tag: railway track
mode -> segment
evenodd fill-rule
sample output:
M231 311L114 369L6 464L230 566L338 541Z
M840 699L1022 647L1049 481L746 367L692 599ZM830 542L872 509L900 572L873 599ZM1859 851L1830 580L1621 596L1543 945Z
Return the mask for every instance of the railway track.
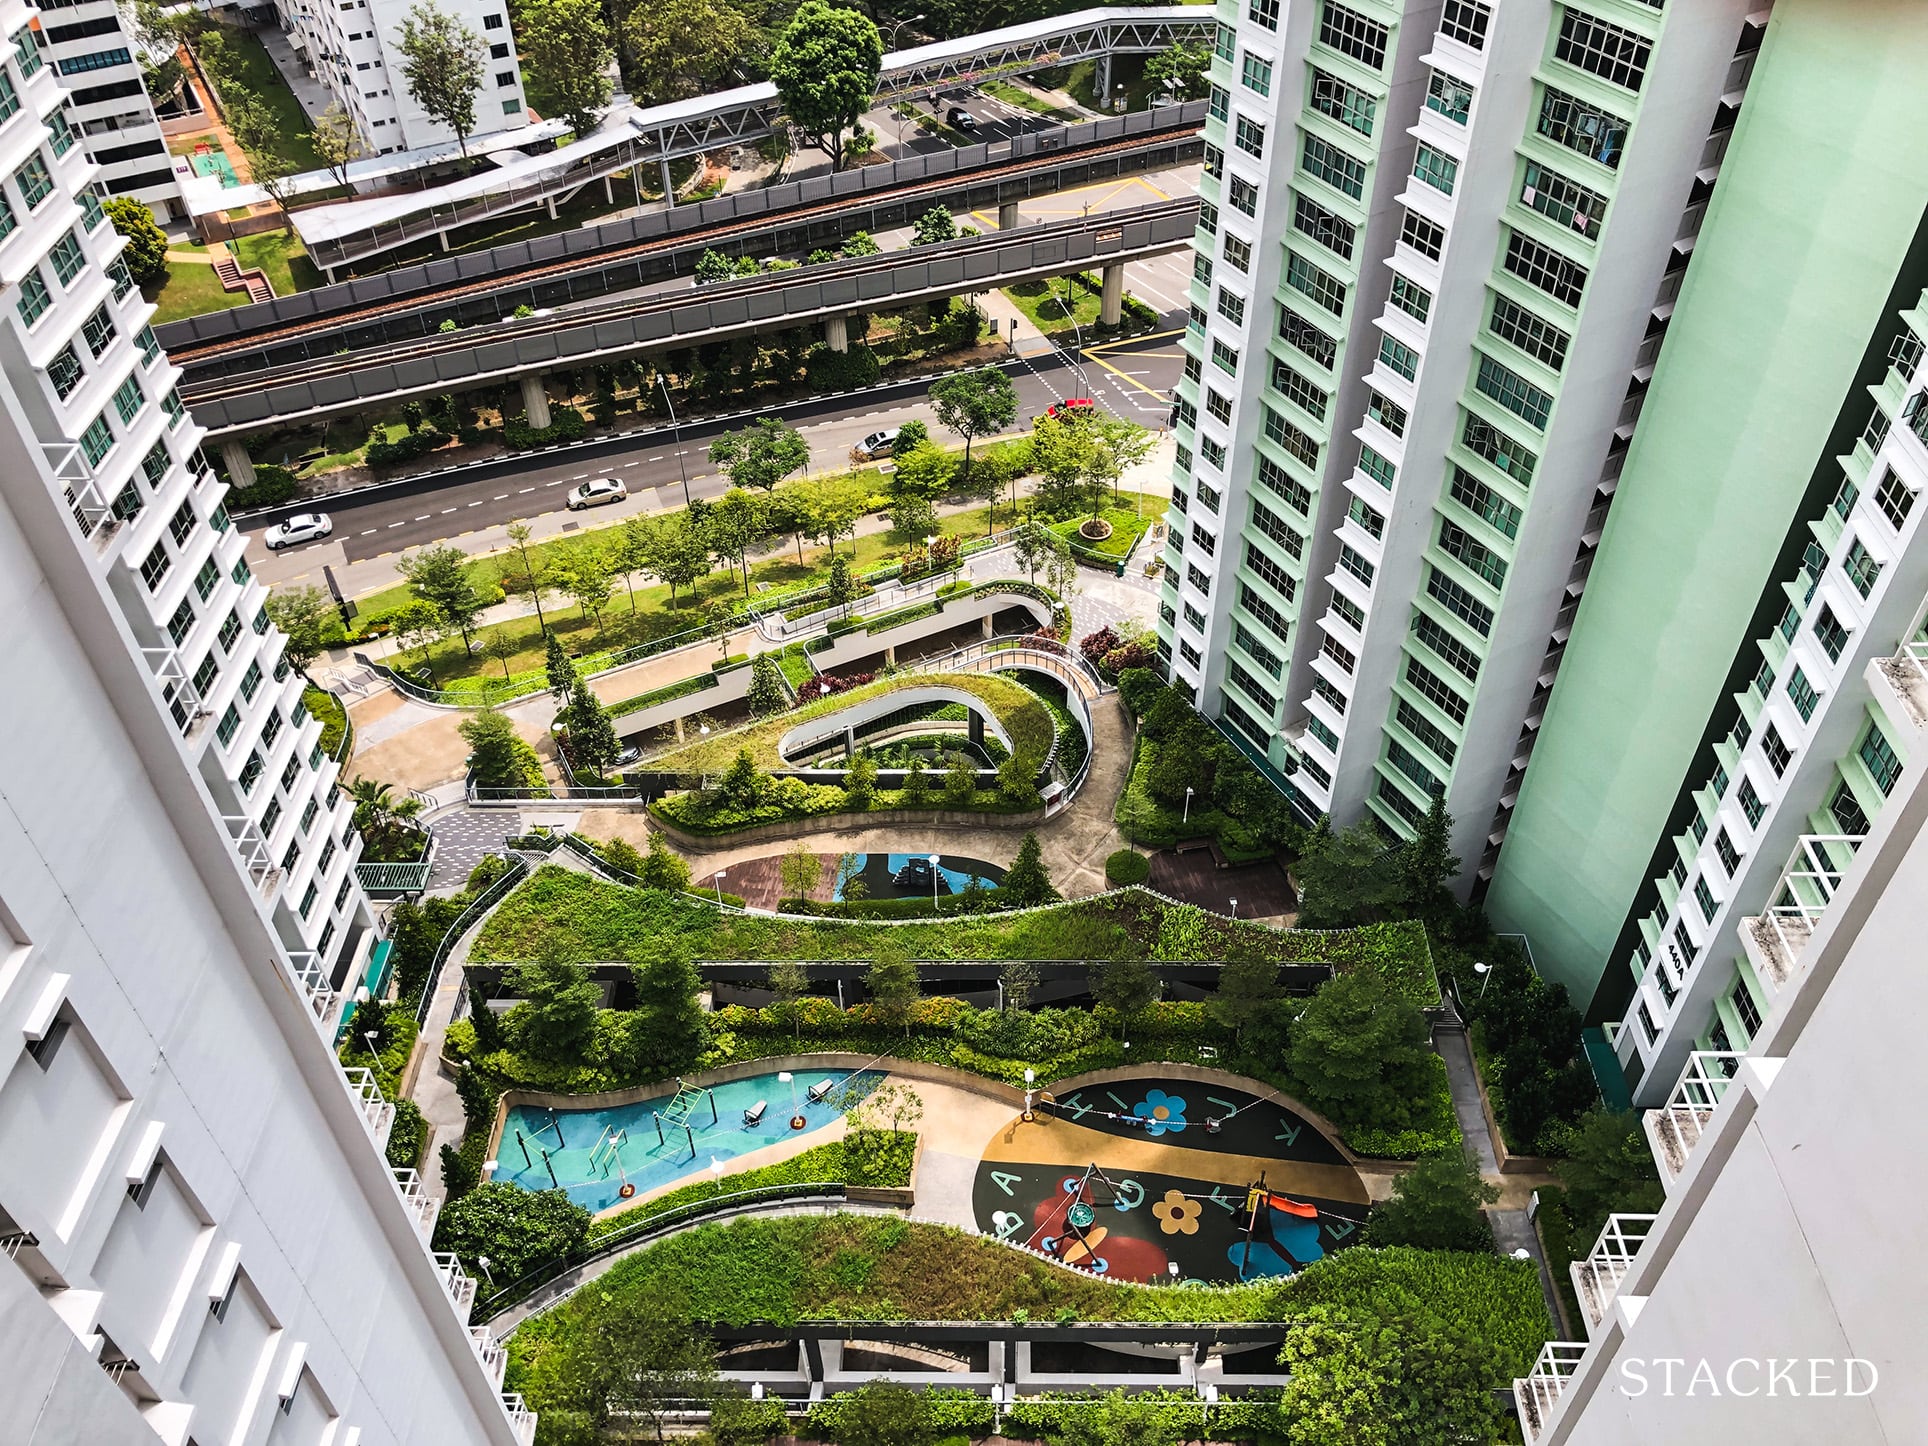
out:
M190 406L210 404L271 389L474 350L498 339L481 327L450 333L434 333L417 339L233 375L183 379L179 393ZM778 272L704 285L697 294L684 290L654 293L535 318L496 323L505 335L511 332L518 339L580 331L620 319L686 308L694 301L732 303L797 285L797 272ZM1091 235L1101 240L1128 225L1195 210L1196 199L1184 198L1024 228L1021 243L1033 246L1062 238ZM901 250L808 267L810 281L849 281L852 285L852 310L864 309L862 278L887 273L904 264ZM919 261L998 245L998 233L916 249Z
M1078 149L1042 151L1017 160L782 212L727 222L609 249L591 256L526 267L485 280L441 288L434 292L351 309L217 342L170 347L170 357L190 374L200 365L295 343L462 301L606 271L625 262L687 250L713 248L758 235L807 227L813 219L848 211L859 200L869 205L914 203L919 197L989 185L1037 170L1163 148L1199 133L1201 126L1190 125ZM247 391L259 386L267 372L249 371ZM358 362L370 352L356 351ZM473 342L472 328L462 334Z

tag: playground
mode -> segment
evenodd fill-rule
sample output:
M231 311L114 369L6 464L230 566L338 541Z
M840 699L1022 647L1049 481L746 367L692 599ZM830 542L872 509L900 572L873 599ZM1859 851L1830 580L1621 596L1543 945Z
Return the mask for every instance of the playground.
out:
M973 1182L972 1210L983 1233L1053 1255L1068 1264L1124 1280L1217 1283L1288 1275L1355 1241L1370 1200L1365 1182L1337 1146L1312 1123L1276 1098L1218 1084L1147 1076L1113 1080L1038 1099L1034 1121L999 1133L986 1145Z
M884 1076L879 1072L800 1070L789 1080L774 1072L701 1087L680 1084L676 1091L627 1104L602 1108L560 1109L524 1104L509 1108L495 1152L499 1162L494 1178L531 1190L561 1189L576 1203L597 1213L709 1174L721 1174L730 1161L781 1142L819 1132L842 1121L852 1093L867 1094Z

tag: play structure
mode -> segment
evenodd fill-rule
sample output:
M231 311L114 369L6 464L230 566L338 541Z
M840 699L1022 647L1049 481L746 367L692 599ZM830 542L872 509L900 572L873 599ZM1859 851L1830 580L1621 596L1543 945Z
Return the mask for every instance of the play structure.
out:
M668 1146L664 1128L667 1123L671 1130L680 1129L684 1132L692 1161L696 1158L695 1133L690 1121L693 1112L706 1102L709 1106L710 1123L713 1127L721 1122L713 1090L688 1085L679 1077L677 1081L678 1091L665 1108L653 1112L659 1148Z

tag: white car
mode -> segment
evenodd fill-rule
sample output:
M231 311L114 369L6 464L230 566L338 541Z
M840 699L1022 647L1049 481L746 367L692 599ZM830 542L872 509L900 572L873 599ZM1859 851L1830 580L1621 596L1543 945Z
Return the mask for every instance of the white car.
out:
M590 480L573 489L568 495L567 504L568 510L583 510L591 507L622 500L627 494L626 484L619 478L605 477Z
M262 534L265 545L271 552L325 538L333 533L332 521L327 514L305 513L292 516L277 524L271 526Z
M889 456L893 454L900 432L900 428L892 427L874 431L866 435L859 444L858 450L867 457L878 457Z

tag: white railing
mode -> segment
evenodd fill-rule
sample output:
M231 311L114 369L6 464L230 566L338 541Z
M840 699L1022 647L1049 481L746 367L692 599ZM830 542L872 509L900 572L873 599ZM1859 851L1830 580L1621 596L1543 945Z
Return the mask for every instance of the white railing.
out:
M478 1358L491 1379L492 1386L499 1391L504 1380L507 1354L505 1346L497 1342L486 1325L475 1325L468 1329Z
M257 888L265 887L276 873L271 852L257 821L249 815L223 815L223 821L228 827L232 841Z
M1801 836L1775 887L1768 909L1750 923L1755 939L1763 945L1773 984L1779 987L1792 975L1801 953L1842 882L1865 835L1854 834L1815 834Z
M1657 1217L1653 1214L1616 1213L1610 1215L1592 1250L1584 1260L1572 1262L1570 1268L1577 1296L1588 1317L1590 1332L1602 1324L1621 1280L1625 1277Z
M520 1393L505 1393L501 1397L506 1414L521 1446L530 1446L534 1439L537 1417L537 1413L528 1407Z
M461 1321L466 1325L476 1294L476 1284L463 1269L457 1256L451 1252L434 1252L432 1261L444 1291Z
M1546 1427L1552 1411L1588 1349L1585 1344L1573 1342L1549 1341L1544 1346L1529 1375L1514 1381L1514 1393L1525 1438L1528 1443L1535 1442Z
M1098 673L1071 645L1027 634L1014 639L994 638L968 644L941 655L921 659L900 669L903 673L992 671L1020 660L1044 664L1042 671L1052 672L1090 698L1112 691Z
M431 1240L439 1213L440 1201L428 1194L423 1186L418 1171L410 1168L392 1171L405 1206L415 1221L417 1230L425 1244Z
M1730 1086L1742 1055L1732 1051L1697 1051L1692 1054L1666 1106L1646 1112L1645 1124L1659 1169L1669 1184L1685 1170L1696 1144Z
M385 1099L372 1071L362 1066L343 1070L348 1090L362 1113L366 1126L378 1150L385 1150L395 1111L394 1105Z
M826 602L793 620L778 612L758 620L757 627L770 641L785 641L807 632L812 632L830 621L865 616L890 610L936 592L941 585L960 577L960 569L953 567L910 584L886 583L865 597L841 604Z
M304 998L310 1012L320 1026L331 1022L338 998L318 955L312 951L287 953L290 971Z

